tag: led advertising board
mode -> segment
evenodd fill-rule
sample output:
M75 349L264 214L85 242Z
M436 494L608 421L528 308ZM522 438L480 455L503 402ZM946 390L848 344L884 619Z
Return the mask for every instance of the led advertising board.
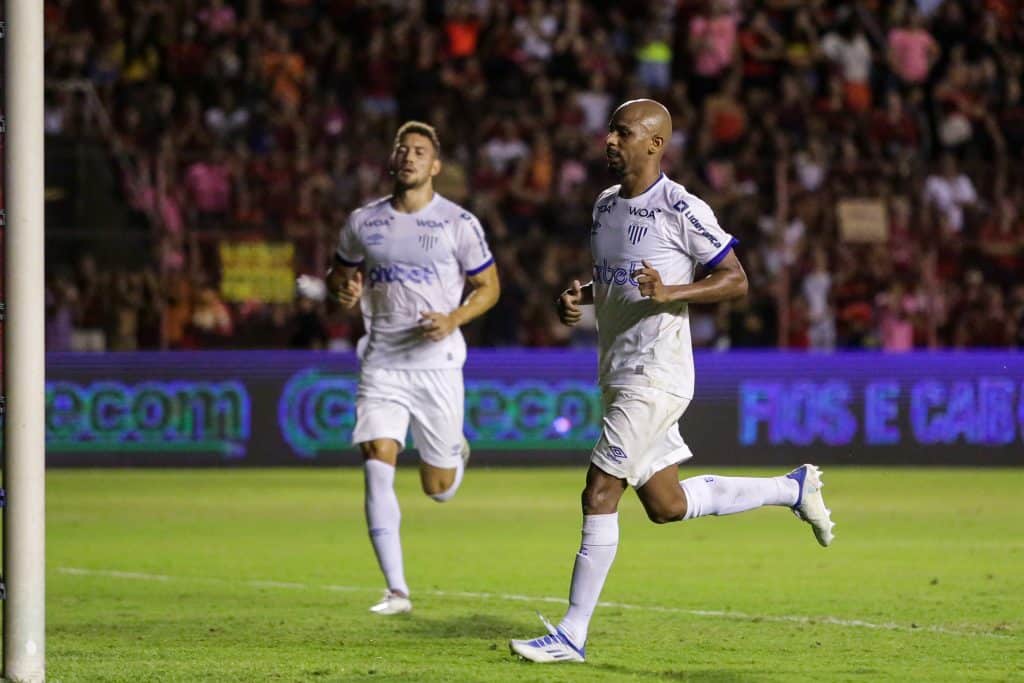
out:
M1024 464L1024 354L950 352L905 354L849 353L730 352L697 354L697 393L680 426L695 455L694 463L786 465L808 461L859 464ZM350 442L358 377L358 361L350 354L272 351L212 352L59 354L48 355L46 391L48 461L49 465L268 465L353 463L359 460ZM465 369L466 395L465 432L481 462L584 463L600 431L601 409L594 351L473 350Z

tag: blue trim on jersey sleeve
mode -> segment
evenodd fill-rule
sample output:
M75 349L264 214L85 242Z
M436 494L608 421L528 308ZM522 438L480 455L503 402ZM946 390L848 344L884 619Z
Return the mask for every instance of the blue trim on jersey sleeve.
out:
M363 262L363 260L355 261L351 261L343 257L337 252L335 252L335 258L343 265L349 267L355 267L360 266Z
M732 238L729 243L724 246L717 255L716 255L704 265L708 268L712 268L720 263L734 246L740 242L737 238Z
M477 274L481 272L490 266L494 263L494 259L492 257L476 268L466 271L466 274L472 276Z

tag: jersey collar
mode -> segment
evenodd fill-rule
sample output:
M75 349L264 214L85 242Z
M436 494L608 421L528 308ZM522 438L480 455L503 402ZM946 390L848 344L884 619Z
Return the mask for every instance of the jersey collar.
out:
M639 199L654 189L666 176L664 172L661 172L656 180L647 188L642 192L632 197L627 198L621 196L621 185L618 195L619 198L625 201L631 201Z
M400 216L408 216L412 217L421 216L432 208L438 203L440 196L435 190L431 199L431 200L418 211L411 213L400 212L393 206L391 197L388 198L387 204L388 210L395 215Z

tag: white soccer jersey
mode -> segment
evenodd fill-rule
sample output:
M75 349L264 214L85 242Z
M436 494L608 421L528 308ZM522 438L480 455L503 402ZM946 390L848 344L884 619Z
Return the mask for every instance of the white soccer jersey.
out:
M594 292L600 351L600 382L603 387L636 385L651 386L685 398L693 398L694 370L687 304L678 302L659 304L642 297L633 274L645 260L658 271L666 286L692 283L697 264L712 267L721 261L737 241L720 227L710 206L662 174L650 188L632 199L619 196L619 185L608 188L599 195L594 207L591 234Z
M433 199L420 211L410 214L398 212L391 205L390 196L369 203L353 212L341 231L336 257L345 264L353 266L365 263L364 291L361 305L366 331L358 346L359 356L364 367L403 369L461 368L466 358L466 345L460 329L436 343L423 336L421 314L429 311L449 313L460 305L466 276L480 273L494 262L478 219L463 208L435 193Z

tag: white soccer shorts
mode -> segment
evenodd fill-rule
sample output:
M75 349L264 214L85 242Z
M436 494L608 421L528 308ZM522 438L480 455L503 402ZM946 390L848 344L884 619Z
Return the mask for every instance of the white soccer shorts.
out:
M462 369L401 370L380 368L362 369L357 395L356 408L357 417L352 439L354 444L378 439L391 438L404 447L407 434L411 428L414 446L419 450L421 460L431 466L446 469L456 468L461 460L463 438L464 392Z
M620 387L605 387L602 392L603 414L601 435L592 452L591 462L606 473L626 481L635 488L643 486L655 473L669 466L692 458L692 453L680 434L678 423L691 401L654 388L642 386L624 386Z

